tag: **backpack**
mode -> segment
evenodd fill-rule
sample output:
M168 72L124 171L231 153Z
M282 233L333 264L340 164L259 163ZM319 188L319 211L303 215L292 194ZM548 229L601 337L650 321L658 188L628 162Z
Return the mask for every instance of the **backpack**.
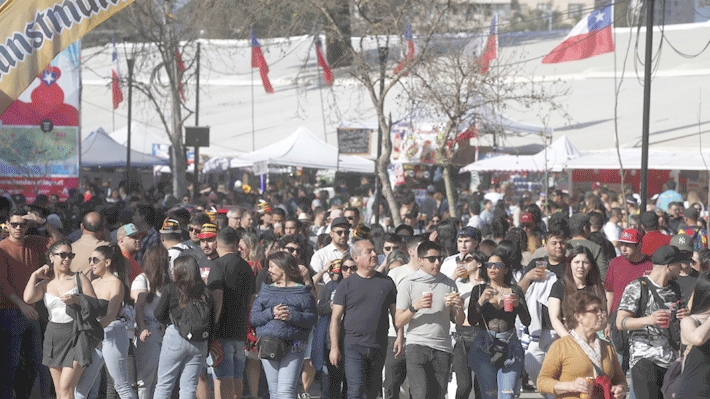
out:
M210 338L210 334L212 325L212 314L210 305L206 300L198 299L192 299L183 310L180 320L177 323L171 311L170 316L174 325L181 337L189 341L198 342L206 341Z

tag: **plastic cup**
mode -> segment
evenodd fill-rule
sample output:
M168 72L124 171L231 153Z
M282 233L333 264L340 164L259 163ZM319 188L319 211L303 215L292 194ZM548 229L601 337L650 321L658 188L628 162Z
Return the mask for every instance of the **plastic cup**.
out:
M538 271L544 272L547 268L547 262L543 260L537 260L536 263L536 267Z
M422 297L428 297L433 300L433 291L426 291L422 293ZM425 308L431 308L432 306L431 301L430 303L427 307L426 305Z
M659 327L662 328L668 328L670 327L671 311L670 309L662 309L663 312L666 313L667 317L663 319L664 321L660 323L659 322Z
M508 294L503 294L504 306L504 311L507 312L513 312L514 310L514 306L515 294L510 293Z

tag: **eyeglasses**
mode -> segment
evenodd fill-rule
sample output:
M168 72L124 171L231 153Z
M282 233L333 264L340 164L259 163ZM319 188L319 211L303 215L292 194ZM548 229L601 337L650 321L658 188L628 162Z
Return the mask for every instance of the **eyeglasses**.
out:
M75 259L74 258L76 254L74 253L61 252L59 253L53 253L53 255L58 256L62 259L67 259L65 258L73 259Z
M285 249L289 252L293 254L294 253L299 253L297 252L301 249L300 248L292 247L285 247Z
M385 251L392 251L398 247L396 246L384 246L383 249Z
M101 261L103 261L106 259L100 259L97 257L89 257L88 260L89 260L89 264L95 264Z
M488 269L495 268L496 270L500 270L506 265L502 262L486 262L485 265Z
M340 236L342 236L344 234L348 234L349 232L349 230L333 230L334 233Z
M341 271L353 271L353 272L357 270L357 266L355 265L351 266L341 266Z
M606 315L607 311L602 309L598 307L596 307L592 309L585 310L585 313L592 313L598 315Z
M189 232L192 232L197 234L201 233L201 229L190 227L189 228Z
M444 259L443 258L442 256L423 256L425 257L421 257L421 259L426 259L428 262L433 263L440 262Z
M23 222L17 223L11 222L9 223L12 227L13 228L23 228L27 227L28 223L27 222Z

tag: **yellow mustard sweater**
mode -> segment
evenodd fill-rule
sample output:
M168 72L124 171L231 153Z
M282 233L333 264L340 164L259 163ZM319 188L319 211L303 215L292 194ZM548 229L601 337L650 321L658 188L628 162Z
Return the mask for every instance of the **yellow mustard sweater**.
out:
M568 382L573 381L578 377L589 377L594 376L593 365L586 354L572 337L568 335L553 342L543 362L537 382L537 387L540 393L549 394L554 394L554 387L557 382ZM612 381L612 386L626 383L625 375L622 371L615 352L610 343L600 339L602 368ZM579 393L568 393L555 396L559 398L579 398Z

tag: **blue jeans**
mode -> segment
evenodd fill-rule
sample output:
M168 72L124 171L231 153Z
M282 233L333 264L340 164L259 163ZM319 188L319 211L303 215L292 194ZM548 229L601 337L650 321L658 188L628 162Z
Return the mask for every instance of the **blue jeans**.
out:
M226 340L218 339L222 347L224 354L223 361L216 367L213 366L213 375L215 379L221 379L227 377L242 380L244 373L246 360L246 356L244 350L244 341L234 340Z
M39 321L26 319L19 309L5 309L0 311L0 399L22 399L29 398L42 360L42 352L41 331ZM23 359L22 365L19 359Z
M296 396L296 388L300 380L304 354L303 350L295 351L289 349L284 357L279 360L273 360L261 359L262 364L269 388L269 394L271 399L294 399Z
M181 337L172 324L166 330L163 340L159 361L158 372L158 379L154 399L169 399L176 380L180 377L180 399L195 399L198 380L208 349L208 342L194 342L188 341Z
M347 399L376 399L381 392L382 388L382 372L386 357L384 351L386 347L381 347L373 348L356 345L346 345L344 352L344 367L348 389Z
M104 364L104 356L102 350L103 343L99 343L97 347L93 349L92 354L91 363L86 367L82 373L75 389L75 399L85 399L87 398L94 399L98 397L100 381L101 370Z
M146 320L145 328L152 334L143 342L137 337L135 342L136 346L135 353L138 394L138 399L151 399L153 396L157 379L157 374L163 337L162 327L159 322Z
M447 388L452 357L452 353L431 348L426 346L414 344L407 344L406 371L409 384L410 396L415 399L444 399L447 392Z
M484 329L477 334L472 344L469 356L469 365L475 374L479 383L482 399L513 399L516 394L517 383L523 368L523 351L514 329L503 333L490 332L492 335L503 341L508 341L509 351L505 365L501 368L496 368L490 361L491 357L488 351L490 344L489 332Z

